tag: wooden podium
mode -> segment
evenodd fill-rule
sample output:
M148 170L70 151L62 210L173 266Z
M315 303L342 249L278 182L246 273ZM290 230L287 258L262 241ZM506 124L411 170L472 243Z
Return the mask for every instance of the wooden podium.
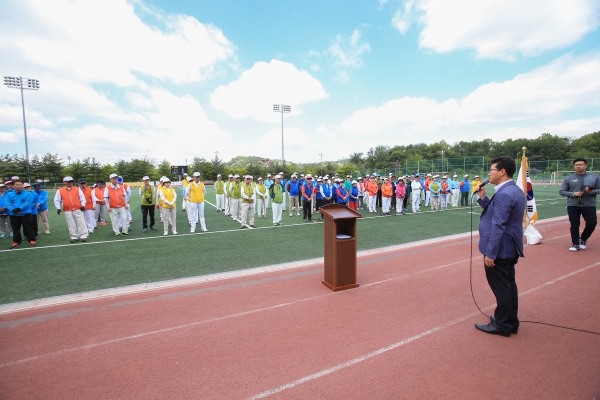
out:
M361 218L361 214L345 206L337 204L330 204L319 208L324 220L324 279L322 283L333 291L338 291L357 287L360 285L356 281L357 240L356 235L357 230L356 225L357 218Z

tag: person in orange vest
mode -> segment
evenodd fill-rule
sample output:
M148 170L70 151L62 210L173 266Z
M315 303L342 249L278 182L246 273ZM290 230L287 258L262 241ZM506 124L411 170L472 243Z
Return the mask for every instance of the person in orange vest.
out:
M62 180L65 186L56 191L54 202L55 206L59 215L64 211L65 217L67 223L70 236L70 242L73 243L80 239L83 243L87 241L88 233L84 217L86 200L83 194L79 188L74 186L73 177L67 176Z
M171 186L171 180L167 177L163 177L162 185L159 189L159 201L161 208L162 219L164 228L164 236L168 236L168 231L169 223L171 226L172 234L177 235L176 224L176 205L177 195L175 191Z
M391 199L393 192L393 187L388 177L383 178L384 181L381 187L382 195L382 215L390 216Z
M86 200L85 208L84 213L84 217L87 227L88 233L93 235L95 227L95 221L94 217L95 211L95 204L93 200L93 193L92 189L88 187L86 179L79 179L79 189L83 194Z
M127 218L126 210L129 208L127 194L122 186L118 184L118 175L114 173L109 176L111 183L105 188L104 197L107 204L107 210L109 213L113 230L115 232L115 236L128 235L129 225L129 221ZM120 223L123 225L120 227Z
M92 194L92 198L95 207L94 211L95 224L97 227L98 221L101 226L106 226L106 215L107 205L104 197L104 193L106 185L105 181L99 180L97 183L97 187L93 189Z
M440 198L440 206L442 210L447 210L448 202L448 198L450 191L449 183L448 181L448 177L443 175L441 183Z
M128 231L131 231L132 216L131 213L130 206L131 190L129 186L123 182L123 180L122 176L118 176L118 183L120 186L121 184L124 189L126 193L128 206L126 210L126 217L129 222L129 226ZM121 225L122 227L122 222Z
M371 175L370 179L365 185L367 190L369 194L369 202L368 206L371 213L375 213L376 211L376 202L377 198L378 186L375 180L375 174Z
M425 194L425 206L429 206L430 205L431 197L430 183L432 182L432 175L428 173L424 182Z

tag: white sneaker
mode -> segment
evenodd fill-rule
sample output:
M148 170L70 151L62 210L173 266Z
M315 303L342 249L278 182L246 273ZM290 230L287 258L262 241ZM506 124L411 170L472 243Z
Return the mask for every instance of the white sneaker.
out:
M168 231L165 231L164 234L164 236L168 236Z
M195 231L196 230L192 229L190 231L191 234L195 233Z
M202 228L202 232L207 232L209 231L205 228Z
M580 245L573 245L573 246L569 248L569 250L575 252L579 250L580 250Z
M178 234L177 233L177 231L173 230L172 233L174 235Z
M579 247L581 250L585 250L586 248L586 242L580 239L579 243Z

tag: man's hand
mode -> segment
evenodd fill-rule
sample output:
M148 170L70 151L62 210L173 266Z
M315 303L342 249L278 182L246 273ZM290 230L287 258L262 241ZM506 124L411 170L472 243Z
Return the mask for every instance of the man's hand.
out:
M584 192L582 191L578 192L574 192L574 196L576 197L580 197L583 196Z
M85 211L85 207L83 205L81 208L80 206L80 211L83 211L81 212Z
M107 210L109 213L112 212L110 207L108 207Z
M14 208L13 211L15 214L19 214L21 213L21 209L19 208Z
M60 215L62 211L61 209L57 209L57 214Z
M36 207L38 209L40 209L40 204L37 204Z
M126 210L130 208L129 207L128 205L125 205L125 208Z
M484 263L487 267L491 268L495 267L495 260L490 258L486 256L484 256Z
M586 193L588 194L592 194L594 190L590 188L586 187L585 190Z
M477 191L476 191L479 197L481 198L485 198L486 196L486 191L485 187L478 186Z

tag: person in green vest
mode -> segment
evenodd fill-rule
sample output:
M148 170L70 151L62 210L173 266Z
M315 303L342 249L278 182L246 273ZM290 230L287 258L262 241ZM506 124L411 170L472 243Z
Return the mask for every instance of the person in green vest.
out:
M242 197L241 193L242 185L240 182L240 178L238 174L234 174L234 181L231 187L230 206L230 212L232 219L237 221L239 220L241 204Z
M249 228L255 228L254 221L255 194L256 188L256 184L252 182L253 177L249 175L245 175L245 182L241 186L242 208L242 212L240 221L242 230L248 225L245 223L249 222Z
M147 220L149 214L150 220L150 230L156 230L154 226L155 224L155 216L156 194L154 186L151 185L149 176L143 176L143 185L139 189L139 193L141 204L141 208L143 219L142 218L143 226L143 232L148 232L148 227Z
M228 181L224 182L225 204L225 210L224 215L227 216L231 217L232 216L231 211L231 196L233 188L234 180L234 175L230 174L228 176Z
M281 175L275 175L275 181L271 186L269 190L269 196L272 201L273 225L276 226L280 226L284 200L283 195L284 191L283 186L281 183Z
M222 181L222 177L220 173L217 176L217 181L214 182L216 197L216 204L217 212L224 211L225 211L225 197L224 184L226 184Z
M438 175L434 175L432 179L429 184L430 194L430 202L432 211L440 211L440 198L441 184Z

